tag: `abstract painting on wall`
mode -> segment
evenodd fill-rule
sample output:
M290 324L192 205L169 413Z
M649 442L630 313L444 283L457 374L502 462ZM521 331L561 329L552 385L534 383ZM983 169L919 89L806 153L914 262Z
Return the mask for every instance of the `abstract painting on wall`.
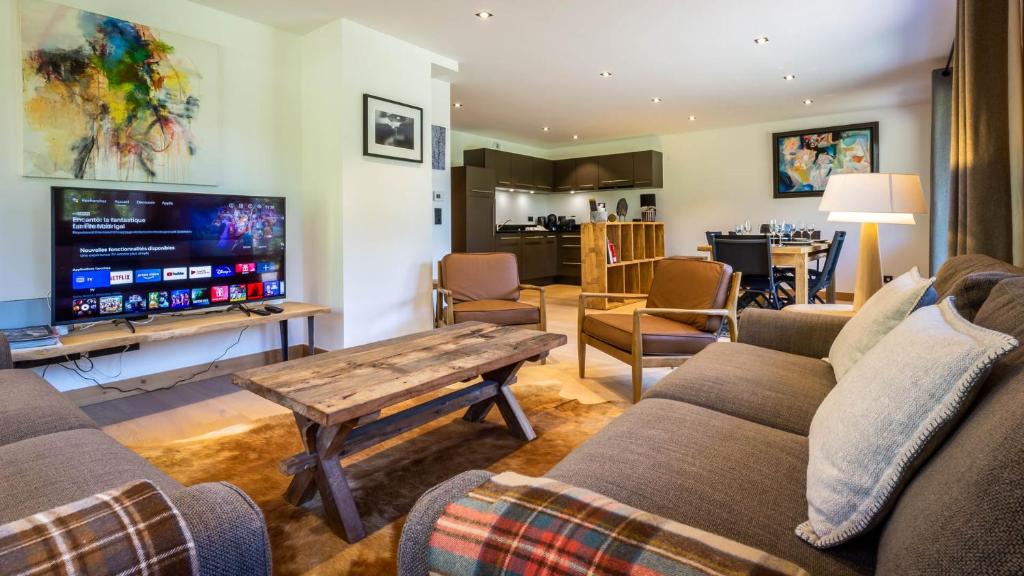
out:
M878 141L879 123L870 123L773 134L774 152L774 198L821 196L824 192L828 177L833 174L862 173L878 172Z
M220 183L220 48L215 44L153 29L140 24L38 0L21 1L23 96L24 102L23 175L39 177L210 185Z

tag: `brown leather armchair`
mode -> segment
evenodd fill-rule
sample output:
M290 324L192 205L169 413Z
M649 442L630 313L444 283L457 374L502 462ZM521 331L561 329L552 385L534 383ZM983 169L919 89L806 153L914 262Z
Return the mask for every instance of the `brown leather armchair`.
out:
M546 309L544 288L519 283L517 257L510 253L456 253L447 255L439 262L435 316L440 327L473 320L508 326L516 326L546 331ZM539 306L519 301L522 290L533 290L539 292Z
M738 334L736 315L740 273L734 273L729 265L719 262L681 258L669 258L656 262L649 294L595 293L581 293L579 300L578 333L579 376L585 377L586 346L590 345L632 366L633 402L639 401L642 393L642 371L644 367L675 367L718 339L723 317L728 324L731 339L735 341ZM586 313L587 301L594 298L647 298L646 307L635 309L632 314L614 313Z

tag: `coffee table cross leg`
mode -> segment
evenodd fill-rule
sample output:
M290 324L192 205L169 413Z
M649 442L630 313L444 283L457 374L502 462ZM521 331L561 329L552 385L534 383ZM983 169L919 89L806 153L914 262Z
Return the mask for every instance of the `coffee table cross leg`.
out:
M295 473L284 497L290 504L299 505L310 500L316 492L320 494L328 525L348 542L353 543L365 538L365 530L360 518L345 474L340 464L339 454L343 447L345 439L356 426L357 420L333 426L322 426L296 413L296 423L305 448L306 463L298 470L293 470L295 457L282 461L282 471Z
M497 405L508 427L513 434L522 439L528 441L535 439L536 435L513 393L509 387L516 382L519 370L525 362L521 361L516 363L482 375L484 381L495 382L498 386L496 395L470 406L463 417L464 420L472 422L482 422L493 406Z

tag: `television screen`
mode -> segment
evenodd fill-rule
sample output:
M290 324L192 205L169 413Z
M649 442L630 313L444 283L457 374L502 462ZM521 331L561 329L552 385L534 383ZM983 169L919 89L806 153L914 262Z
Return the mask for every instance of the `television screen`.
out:
M285 293L285 198L110 190L56 187L52 189L53 252L52 257L52 321L54 325L126 318L283 298Z

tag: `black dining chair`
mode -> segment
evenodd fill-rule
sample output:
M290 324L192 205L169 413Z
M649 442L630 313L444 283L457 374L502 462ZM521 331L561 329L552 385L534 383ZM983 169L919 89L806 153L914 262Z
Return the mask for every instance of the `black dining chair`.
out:
M735 272L741 272L741 294L738 304L738 309L754 306L779 309L783 306L777 282L777 273L772 264L772 248L770 238L764 235L734 235L724 236L715 234L710 236L713 260L729 264Z
M836 231L825 259L824 264L820 270L808 269L808 302L813 303L827 303L819 294L827 289L834 281L835 273L846 235L846 231ZM786 306L795 303L795 277L790 270L778 277L779 283L793 290L793 296L784 296L783 301Z

